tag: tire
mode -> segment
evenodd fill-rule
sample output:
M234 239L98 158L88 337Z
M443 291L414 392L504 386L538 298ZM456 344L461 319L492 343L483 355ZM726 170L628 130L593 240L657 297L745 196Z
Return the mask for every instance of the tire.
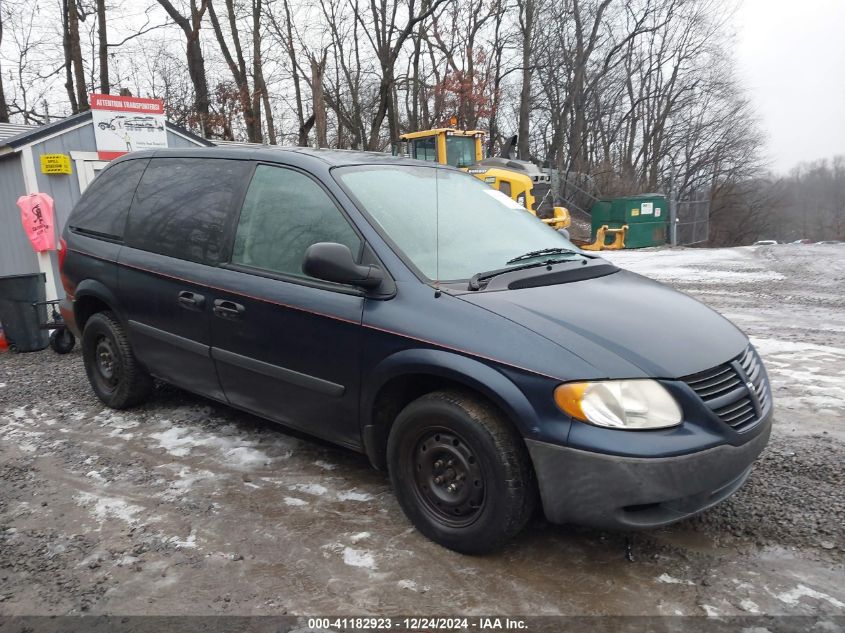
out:
M52 331L49 343L54 352L61 355L69 353L74 348L76 340L73 334L66 328L63 328Z
M537 489L530 459L522 439L495 407L471 394L452 390L429 393L407 405L396 418L388 439L387 456L391 482L402 509L419 531L432 540L445 547L465 554L480 554L495 550L520 532L533 515L537 499Z
M112 312L105 311L97 313L90 317L85 326L82 338L82 347L85 369L90 383L97 397L106 405L115 409L125 409L141 403L149 397L153 386L152 378L138 362L133 353L123 328Z

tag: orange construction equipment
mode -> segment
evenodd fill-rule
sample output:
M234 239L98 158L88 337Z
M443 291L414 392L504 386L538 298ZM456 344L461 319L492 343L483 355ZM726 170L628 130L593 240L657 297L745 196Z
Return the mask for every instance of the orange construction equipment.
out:
M609 228L608 225L602 225L596 232L596 238L593 243L582 245L580 249L589 251L612 250L619 250L624 248L626 234L628 229L627 223L620 228ZM605 243L608 236L613 236L613 242L609 244Z

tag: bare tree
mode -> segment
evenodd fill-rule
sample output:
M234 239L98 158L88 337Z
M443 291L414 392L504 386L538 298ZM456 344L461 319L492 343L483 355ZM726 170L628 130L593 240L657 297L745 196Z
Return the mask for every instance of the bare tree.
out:
M529 142L531 103L531 85L533 74L532 60L534 50L533 46L535 27L535 0L517 0L519 27L521 38L522 68L522 74L519 104L518 133L518 150L519 158L526 160L529 158Z
M326 107L323 84L327 58L327 49L324 49L319 57L313 54L309 56L311 71L311 81L312 103L317 147L328 147Z
M110 90L108 50L107 20L105 0L96 0L97 25L98 39L98 49L100 84L99 90L101 94L109 94Z
M421 0L421 5L417 7L417 0L406 0L402 4L397 0L374 0L370 1L368 17L360 7L359 0L352 0L352 6L356 20L361 24L379 62L380 70L380 78L377 90L377 107L370 126L368 149L375 151L381 148L382 142L378 134L386 116L388 120L389 134L391 142L399 139L399 122L395 106L394 92L395 88L395 66L404 45L418 24L434 13L447 0ZM400 6L404 12L404 20L398 23Z
M222 53L237 87L248 138L249 142L261 142L262 138L260 109L261 105L260 99L253 100L246 63L239 35L235 4L234 0L224 0L227 20L229 27L229 35L232 40L235 56L233 57L220 24L212 0L207 0L209 16Z
M208 0L199 0L199 6L196 0L190 0L189 9L189 16L185 16L177 10L169 0L157 0L168 14L184 33L186 40L186 54L188 70L194 89L194 106L200 130L204 136L210 137L211 133L209 117L209 95L205 64L200 41L200 31L203 17L208 7Z
M270 144L276 144L277 140L272 108L264 74L264 65L262 53L262 24L261 19L263 12L262 0L251 0L252 22L253 74L254 86L252 107L259 124L259 134L261 130L260 122L261 118L261 105L264 105L264 117L266 122L268 139Z

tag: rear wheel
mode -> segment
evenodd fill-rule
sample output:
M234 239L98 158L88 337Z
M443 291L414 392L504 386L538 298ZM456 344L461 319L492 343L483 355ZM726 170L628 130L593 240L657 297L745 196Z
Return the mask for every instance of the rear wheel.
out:
M425 395L408 405L396 419L388 441L388 458L391 480L400 504L406 514L421 532L439 544L462 553L483 553L496 548L518 533L531 517L536 501L536 488L529 459L522 440L497 410L488 403L470 394L456 391L441 391Z
M123 328L112 312L105 311L92 315L85 326L82 339L83 360L90 383L95 393L102 402L112 408L119 409L131 407L145 401L153 389L152 379L135 358Z

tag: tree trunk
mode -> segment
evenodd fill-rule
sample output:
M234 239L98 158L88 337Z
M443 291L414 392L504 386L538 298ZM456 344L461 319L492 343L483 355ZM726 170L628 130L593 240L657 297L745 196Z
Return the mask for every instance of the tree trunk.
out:
M202 52L199 34L204 14L208 6L208 0L201 0L201 4L198 8L195 0L191 0L190 5L191 15L189 19L178 12L169 0L158 0L159 3L182 30L186 37L186 56L189 74L195 93L194 107L202 134L205 138L210 138L212 132L209 119L210 101L204 59Z
M203 136L209 138L211 134L209 122L210 101L204 59L202 52L198 33L190 36L187 42L187 60L189 73L195 92L195 106Z
M532 68L531 64L532 50L532 42L534 27L534 15L535 7L534 0L520 0L519 4L520 12L520 24L522 39L522 84L520 94L518 132L518 159L529 160L529 122L531 107L531 92Z
M392 75L392 63L388 68L382 67L382 77L379 85L378 96L378 105L370 127L369 141L367 149L371 151L379 151L381 142L379 131L386 116L391 95Z
M262 101L265 105L265 112L268 122L268 135L275 137L275 131L270 132L273 126L266 86L263 75L263 64L261 48L261 22L262 0L253 0L252 5L253 29L252 35L253 53L253 101L252 106L256 132L256 142L263 142L263 133L261 119L261 111Z
M72 114L77 114L79 110L74 87L69 33L68 26L68 0L62 0L63 38L62 42L63 46L65 74L65 87L67 92Z
M73 73L76 85L76 98L78 105L78 111L87 111L89 108L79 33L79 23L77 7L74 0L67 1L67 16L68 14L67 29L70 54L73 69Z
M96 6L98 25L98 46L99 64L100 86L99 90L101 94L110 94L110 88L108 50L108 44L105 0L97 0Z
M323 148L328 147L327 134L327 125L326 108L324 96L323 75L325 69L326 59L326 50L319 61L313 55L310 60L312 78L311 82L312 92L312 103L314 115L314 124L316 136L317 147Z
M257 130L253 98L251 94L246 68L246 64L241 44L236 21L234 0L225 0L226 14L234 47L236 58L232 55L219 21L212 1L208 0L208 13L221 51L238 89L238 98L249 142L260 142L260 134Z

